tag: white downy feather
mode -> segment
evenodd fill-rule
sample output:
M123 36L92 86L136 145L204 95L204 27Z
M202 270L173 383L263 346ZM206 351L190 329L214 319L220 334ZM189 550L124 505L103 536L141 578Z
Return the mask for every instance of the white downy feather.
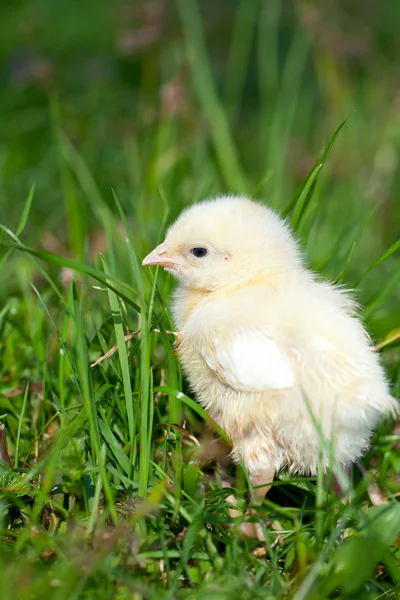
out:
M248 331L236 334L229 343L219 345L218 340L213 339L213 353L208 352L206 348L202 348L202 354L208 366L219 375L221 379L234 389L253 392L291 388L295 382L295 376L288 358L266 331Z

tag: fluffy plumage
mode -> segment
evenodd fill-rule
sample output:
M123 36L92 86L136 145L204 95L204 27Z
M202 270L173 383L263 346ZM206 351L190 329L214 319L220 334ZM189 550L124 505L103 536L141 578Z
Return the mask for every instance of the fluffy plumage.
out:
M276 472L285 465L293 472L316 474L321 448L321 432L325 441L322 445L322 465L327 468L332 450L338 464L347 465L358 459L367 447L369 438L381 415L391 413L395 406L379 359L356 313L356 307L348 292L319 280L305 267L302 255L288 227L272 210L245 198L222 197L202 202L185 210L167 232L166 240L144 259L143 264L161 264L181 282L173 300L173 313L182 338L179 349L182 365L197 399L226 431L233 441L233 455L244 460L254 486L270 482Z

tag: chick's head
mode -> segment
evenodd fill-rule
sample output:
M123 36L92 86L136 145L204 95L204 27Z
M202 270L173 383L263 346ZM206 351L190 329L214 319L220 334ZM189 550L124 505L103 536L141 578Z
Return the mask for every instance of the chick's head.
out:
M203 201L184 210L172 226L168 229L165 241L152 251L143 261L143 265L159 265L163 267L178 279L184 287L210 292L248 284L262 282L269 278L283 274L300 266L301 260L296 244L289 230L284 223L273 211L262 205L243 197L220 197L213 200Z

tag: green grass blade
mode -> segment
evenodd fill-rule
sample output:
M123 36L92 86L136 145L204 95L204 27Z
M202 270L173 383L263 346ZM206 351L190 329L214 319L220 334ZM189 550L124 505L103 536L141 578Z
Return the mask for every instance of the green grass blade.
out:
M30 189L26 200L24 206L17 229L16 238L22 233L25 228L29 215L32 204L35 189L35 185L33 184ZM12 251L11 247L4 255L0 260L0 268L2 268L9 257ZM9 230L1 228L3 232L9 233ZM0 239L0 248L1 246L1 237Z
M384 261L391 256L400 249L400 238L386 251L369 267L365 270L363 274L358 278L356 282L354 282L353 287L357 287L362 280L372 271Z
M51 111L53 134L58 152L57 153L59 171L68 224L69 244L75 258L81 262L84 260L85 244L85 211L82 207L76 189L76 184L69 165L65 157L64 142L65 135L62 130L61 108L58 97L53 97L51 103Z
M111 220L112 215L110 210L103 198L84 159L71 142L67 136L63 134L60 139L60 145L63 156L75 174L82 188L90 202L90 206L99 223L105 222L105 216Z
M35 184L32 184L27 197L21 216L16 232L16 236L19 237L24 230L28 220L33 200L35 191Z
M237 156L233 140L230 132L226 114L218 98L213 81L211 69L207 55L202 27L202 19L196 0L175 0L181 20L184 34L194 90L203 112L210 125L212 138L221 171L228 188L238 193L246 193L248 186Z
M292 226L295 230L299 228L302 217L305 213L305 211L311 200L315 187L315 183L317 179L319 172L323 166L321 162L313 169L306 182L299 196L294 208L293 215L291 220Z
M328 584L323 587L323 594L329 593L339 586L345 595L353 597L362 590L363 586L371 576L375 567L385 556L387 547L400 535L400 505L392 503L381 506L372 507L367 514L367 523L360 532L347 538L336 552L330 566L331 572Z
M246 81L247 68L251 47L252 39L260 8L260 0L241 0L236 11L234 26L230 47L227 67L224 94L225 104L228 108L228 112L230 116L231 122L235 121L238 115Z
M130 298L114 287L108 280L121 286L128 289L133 294L137 293L130 285L110 274L107 278L107 280L104 277L102 272L96 269L50 252L37 250L33 249L22 244L9 244L13 247L38 258L48 263L55 264L69 268L75 271L89 275L116 294L125 302L135 309L135 311L140 312L139 306ZM0 228L2 228L1 223Z
M95 527L96 521L96 517L98 516L101 497L102 483L102 478L99 473L96 482L95 491L93 499L92 508L88 524L87 531L87 536L91 535ZM104 443L101 448L101 455L103 464L105 461L106 449Z
M10 230L4 226L0 222L0 230L3 231L13 239L15 243L3 243L3 245L10 246L19 250L26 250L32 262L47 282L48 282L60 301L65 307L66 305L64 298L57 286L52 279L48 274L42 267L34 258L34 254L28 252L27 248L22 244L17 236Z
M76 334L77 354L78 370L82 387L84 402L88 423L93 460L97 462L98 467L102 480L104 493L107 503L107 507L114 524L118 520L113 492L109 482L104 462L101 456L101 452L100 435L97 414L95 397L92 388L89 366L87 343L83 330L82 323L82 307L79 306L76 286L73 282L72 290L73 296L74 312L76 327Z
M16 468L18 469L19 455L20 440L21 436L22 425L25 414L26 407L29 390L29 382L27 382L25 390L21 412L19 417L17 434L14 463Z
M293 210L292 221L292 225L295 229L299 228L308 207L310 203L318 180L318 176L320 171L324 165L330 153L341 130L349 119L348 116L338 127L332 136L326 148L305 180L301 188L297 192L283 212L284 216L288 214Z
M397 269L394 273L388 280L374 297L368 303L363 312L365 320L368 320L382 305L393 293L399 284L400 280L400 269Z
M151 458L149 454L152 428L150 404L151 400L150 395L150 382L152 377L151 373L150 354L149 332L147 308L147 304L142 279L142 273L132 233L122 207L116 194L114 192L114 198L122 221L127 231L127 247L133 274L136 281L141 302L141 311L140 358L140 399L141 403L140 412L139 438L140 442L139 469L139 494L146 496L149 476L149 467Z
M124 391L126 415L128 422L128 439L131 446L131 452L133 452L135 437L135 427L132 389L131 384L127 346L124 338L125 334L123 326L123 316L120 304L117 295L108 288L108 294L110 306L113 318L115 335L118 348L118 357L121 368ZM102 257L103 266L107 277L109 272L105 259ZM127 474L131 477L131 469Z
M171 389L178 389L180 386L180 376L177 358L175 357L171 343L171 336L167 334L165 328L162 323L159 324L164 348L166 354L168 371L168 384ZM169 396L169 411L168 418L170 423L180 424L182 421L182 406L181 397L174 393Z
M282 3L278 0L269 0L268 4L264 2L260 2L260 12L258 21L257 42L257 61L258 81L260 105L259 111L262 125L260 128L260 142L261 149L265 150L268 144L268 127L270 123L270 116L273 106L273 102L276 97L279 87L280 72L279 41L280 30L279 26L282 8Z
M107 443L110 449L116 458L118 463L128 477L131 477L132 469L132 464L130 460L123 450L107 424L101 419L99 419L99 426L101 434Z
M83 401L82 391L80 386L78 374L74 364L73 363L70 353L67 348L51 314L42 296L36 287L32 284L30 285L37 296L41 305L45 312L51 324L53 329L56 334L62 350L63 351L63 355L67 360L70 367L74 382L82 400Z

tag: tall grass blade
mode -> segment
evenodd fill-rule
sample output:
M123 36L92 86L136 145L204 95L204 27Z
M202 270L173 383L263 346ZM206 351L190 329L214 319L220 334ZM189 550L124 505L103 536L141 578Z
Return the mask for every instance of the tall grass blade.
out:
M234 123L238 115L245 86L248 63L251 48L251 44L260 8L260 0L240 0L236 13L226 72L224 95L225 104L228 108L228 112L232 123Z
M391 256L400 249L400 238L386 251L369 267L365 270L363 274L354 282L353 287L357 287L362 280L372 271L384 261Z
M136 292L130 285L112 275L108 275L107 280L104 277L102 272L94 268L77 262L72 260L47 251L42 251L33 249L22 244L10 244L11 246L22 251L38 258L45 262L55 264L66 267L75 271L89 275L106 287L112 291L133 308L135 311L140 312L140 307L130 298L114 287L108 280L112 281L122 287L126 288L134 295ZM1 223L0 228L2 228Z
M18 238L24 230L28 219L32 204L34 196L35 189L35 185L33 184L30 189L26 200L24 206L18 225L16 234L16 238ZM2 268L7 260L12 251L11 247L4 255L0 260L0 268ZM6 228L1 230L7 232ZM1 246L1 237L0 239L0 248Z
M140 449L139 462L139 491L140 495L145 496L147 492L149 474L150 456L150 447L152 427L152 422L150 422L150 404L152 400L150 397L150 391L152 375L151 371L148 314L147 303L143 285L141 272L134 241L131 231L122 207L116 194L114 192L114 198L122 221L127 231L127 247L133 274L137 284L141 305L141 314L140 325L141 329L140 340L140 413L139 436Z
M248 186L237 156L234 143L230 132L226 114L218 98L205 46L201 15L196 0L175 0L181 20L184 34L194 90L204 114L210 126L210 132L218 159L219 165L226 185L236 193L246 193Z
M135 433L136 429L134 417L133 398L130 375L127 347L124 337L125 335L123 324L123 316L120 304L117 295L108 288L108 296L113 319L115 335L118 347L118 357L121 368L124 392L126 413L128 424L128 438L131 448L131 457L132 459L135 443ZM105 259L102 256L103 267L107 277L109 271ZM131 469L127 474L130 477L132 473ZM133 465L130 466L132 470Z
M348 116L339 126L335 131L330 140L326 148L316 162L316 164L311 171L286 208L284 209L283 214L286 215L293 211L292 220L292 225L295 229L299 228L302 220L311 201L318 179L318 175L325 163L330 153L341 130L349 119Z
M93 461L97 464L102 480L102 484L110 516L114 523L118 521L113 492L109 482L104 462L101 456L101 449L100 436L96 406L96 402L91 383L87 344L82 325L82 307L79 306L76 286L74 282L72 286L74 312L76 331L77 356L78 370L82 387L86 416L88 421L92 456Z
M19 418L18 425L17 436L15 450L15 456L14 463L16 468L18 468L19 456L19 451L21 434L22 426L25 415L25 413L27 402L29 390L29 382L27 382L24 395L23 402Z

